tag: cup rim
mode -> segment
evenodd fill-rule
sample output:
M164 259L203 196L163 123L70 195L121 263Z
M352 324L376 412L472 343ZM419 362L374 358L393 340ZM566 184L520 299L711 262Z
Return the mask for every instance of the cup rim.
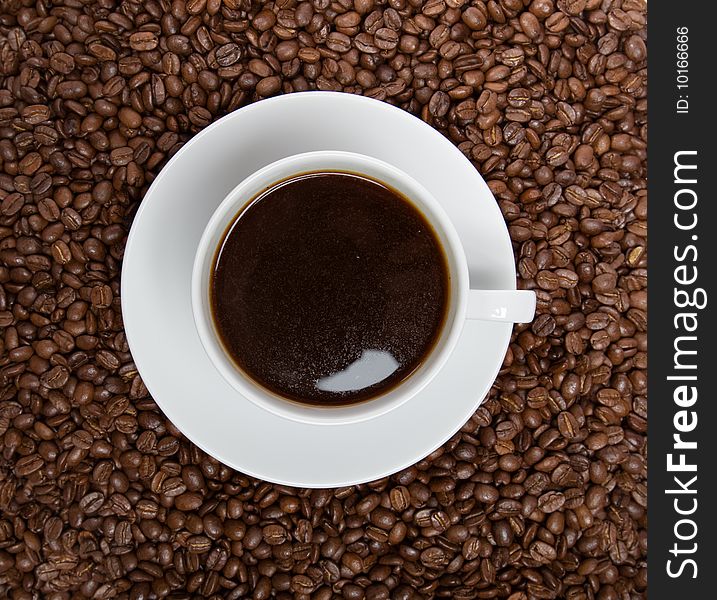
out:
M229 384L246 399L271 413L296 422L319 425L341 425L362 422L381 416L402 405L422 390L444 366L454 349L465 323L469 282L467 259L457 231L443 207L424 186L400 169L386 162L364 154L342 151L321 150L290 155L266 165L249 175L228 192L207 223L198 244L192 269L191 296L193 320L203 349L214 367ZM440 240L446 257L451 281L448 311L436 343L419 367L397 386L364 401L342 406L312 406L288 399L265 388L246 373L232 360L216 332L209 305L209 273L216 259L216 253L230 226L249 205L261 194L283 180L303 174L322 170L329 172L352 171L394 188L409 199L430 223ZM362 171L368 165L400 181L401 190L380 176ZM344 168L320 164L332 161L354 162ZM314 168L306 167L313 161L320 163ZM295 165L288 174L277 174Z

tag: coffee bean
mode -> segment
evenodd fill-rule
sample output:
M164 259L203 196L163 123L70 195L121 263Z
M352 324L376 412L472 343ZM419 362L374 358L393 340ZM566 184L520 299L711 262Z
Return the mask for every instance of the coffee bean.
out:
M16 215L22 208L25 202L23 195L19 193L11 193L4 197L0 205L0 212L3 216L10 217Z
M278 76L274 76L265 78L259 81L256 86L256 90L258 95L264 97L270 96L277 93L281 87L281 80Z
M83 81L77 80L69 80L57 84L56 91L59 96L64 100L75 100L84 97L87 93L87 86Z
M390 28L385 27L377 30L374 36L376 46L382 50L391 50L398 45L399 37L398 32Z
M431 547L421 551L420 560L422 564L429 568L438 569L446 566L449 561L447 554L441 547Z
M262 532L264 540L271 546L275 546L283 543L287 538L286 532L284 528L276 523L272 525L269 525L263 528Z
M410 494L408 490L405 486L398 486L390 491L390 502L393 509L398 512L402 512L410 506Z
M133 33L129 38L130 46L134 51L150 51L155 49L158 45L159 41L157 37L153 32L147 31Z
M500 496L498 490L494 487L489 485L483 484L479 484L475 486L474 496L480 501L487 504L492 504L496 502Z
M187 551L194 554L201 554L209 551L211 547L211 541L208 537L201 535L194 535L189 537L187 541Z
M550 513L555 512L561 508L565 502L565 497L563 493L559 492L554 492L547 492L539 497L538 502L538 506L543 512Z
M487 24L487 15L477 7L470 6L463 11L461 18L464 23L472 30L476 31L483 30Z
M555 273L551 271L544 270L537 273L536 278L536 283L543 289L550 291L554 291L560 288L560 277Z
M557 557L557 553L554 547L543 541L537 540L531 544L529 551L531 558L540 563L547 564L553 562Z
M120 122L129 128L137 129L142 123L142 118L140 114L133 109L128 107L124 107L120 109L118 114Z
M51 115L50 108L44 105L37 104L35 105L30 105L23 108L20 114L24 121L25 121L30 125L38 125L49 119Z
M100 510L104 502L104 495L100 492L91 492L82 498L79 503L80 507L85 514L93 514Z
M15 465L15 472L18 477L26 477L34 473L42 468L44 464L43 459L37 454L32 454L18 459Z
M542 314L535 319L532 326L532 332L539 336L547 337L555 330L556 324L555 319L550 315L546 314Z
M235 43L227 43L216 49L215 56L217 63L220 67L229 67L239 61L242 55L242 49Z
M74 58L69 54L63 51L58 51L60 52L53 53L49 62L51 69L59 73L66 75L72 72L75 66Z
M69 372L67 368L59 365L42 374L40 378L40 383L45 386L51 389L55 389L63 387L69 378Z
M435 117L441 117L446 115L450 107L450 97L444 92L440 91L436 91L431 97L429 104L429 112Z
M579 430L577 422L574 416L569 411L563 411L558 416L557 421L559 430L562 436L569 440L571 440L577 436Z
M105 308L111 305L113 295L110 287L106 285L100 285L92 288L90 295L90 299L94 307Z
M111 163L115 166L122 166L126 165L132 161L134 153L132 149L127 146L122 147L113 149L110 153L110 159Z
M541 32L540 24L536 16L530 12L523 12L520 17L519 20L520 25L523 32L528 38L536 39L540 36Z

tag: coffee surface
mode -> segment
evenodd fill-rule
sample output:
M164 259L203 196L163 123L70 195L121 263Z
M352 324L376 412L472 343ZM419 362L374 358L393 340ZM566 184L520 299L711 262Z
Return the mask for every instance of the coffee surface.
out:
M211 288L212 312L223 344L235 363L256 382L285 398L314 405L343 405L370 399L394 387L414 372L431 350L441 330L448 302L448 269L438 239L423 215L398 193L374 181L355 174L334 172L306 174L281 182L261 194L244 210L229 228L216 257Z

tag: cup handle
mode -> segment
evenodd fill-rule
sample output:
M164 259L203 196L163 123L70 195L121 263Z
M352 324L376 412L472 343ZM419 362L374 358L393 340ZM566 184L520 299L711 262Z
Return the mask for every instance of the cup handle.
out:
M533 290L479 290L471 289L469 292L466 318L473 320L486 320L495 322L524 323L531 322L534 318L536 306L536 296Z

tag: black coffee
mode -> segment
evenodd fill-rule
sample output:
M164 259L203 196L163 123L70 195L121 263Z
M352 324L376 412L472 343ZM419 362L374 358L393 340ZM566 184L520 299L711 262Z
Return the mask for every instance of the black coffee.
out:
M396 386L417 369L432 348L442 328L448 305L449 279L445 257L432 227L411 203L392 189L362 176L340 172L307 173L279 183L257 196L229 227L215 259L211 291L212 313L224 346L239 368L261 385L282 397L311 405L343 405L370 399Z

